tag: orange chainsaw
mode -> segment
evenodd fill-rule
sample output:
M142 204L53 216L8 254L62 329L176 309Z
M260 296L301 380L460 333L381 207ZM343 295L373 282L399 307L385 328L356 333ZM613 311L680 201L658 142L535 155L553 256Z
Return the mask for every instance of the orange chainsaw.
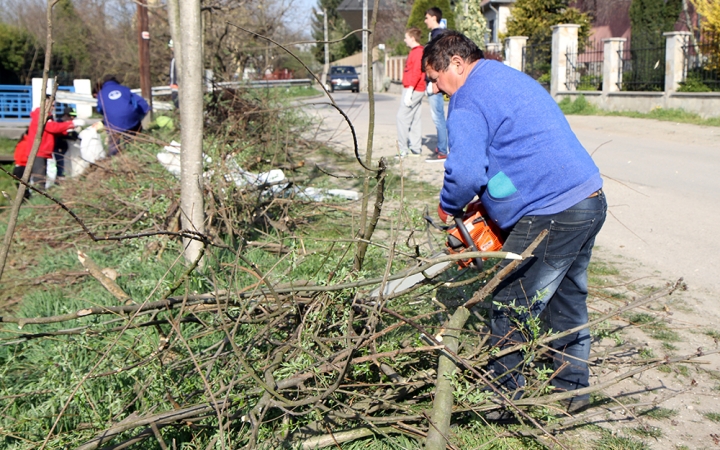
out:
M462 218L455 217L455 226L445 228L449 235L446 242L447 251L451 254L461 253L469 249L475 251L487 252L500 251L502 248L505 236L500 228L493 223L486 220L487 213L479 200L469 203ZM456 261L461 268L468 267L471 263L470 259ZM486 259L475 258L475 264L481 270L483 266L482 261Z

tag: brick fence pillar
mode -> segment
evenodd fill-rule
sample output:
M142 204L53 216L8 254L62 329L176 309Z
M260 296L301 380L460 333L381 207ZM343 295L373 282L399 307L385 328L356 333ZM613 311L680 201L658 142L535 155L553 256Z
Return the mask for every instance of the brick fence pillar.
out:
M680 82L684 81L685 58L682 46L686 46L691 32L681 31L679 32L667 32L662 34L666 37L665 68L665 85L664 89L666 94L674 92L679 88Z
M577 50L578 36L578 31L581 25L571 24L560 24L552 27L552 52L550 94L554 96L560 91L569 90L566 85L567 81L567 58L566 53L569 48Z
M626 38L608 38L602 40L604 45L603 77L602 92L605 94L612 92L616 92L620 90L619 84L622 82L621 63L622 65L620 53L624 48L626 42Z
M529 37L519 36L507 37L504 43L505 55L505 59L504 63L509 66L520 71L523 71L523 50Z

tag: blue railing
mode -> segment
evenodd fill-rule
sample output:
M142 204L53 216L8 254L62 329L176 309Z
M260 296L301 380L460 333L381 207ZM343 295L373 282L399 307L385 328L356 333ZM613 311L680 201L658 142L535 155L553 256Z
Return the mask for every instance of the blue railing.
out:
M32 107L32 86L14 86L4 85L0 87L0 119L29 119Z
M29 119L32 108L32 86L0 85L0 120L7 119ZM65 104L56 102L55 109L55 115L59 117L64 112ZM75 93L75 88L72 86L58 86L58 90ZM74 103L69 106L75 108Z

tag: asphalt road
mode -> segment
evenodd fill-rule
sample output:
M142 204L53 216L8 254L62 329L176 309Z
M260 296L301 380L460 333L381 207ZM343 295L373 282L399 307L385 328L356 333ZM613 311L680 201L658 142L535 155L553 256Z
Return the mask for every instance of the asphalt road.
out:
M581 142L592 155L603 175L610 213L597 241L598 254L618 256L640 265L646 272L667 280L684 277L691 290L701 293L707 298L718 298L713 294L720 294L720 237L713 225L720 222L720 128L617 117L569 116L568 120ZM399 95L376 94L374 156L393 156L395 152L395 117L399 103ZM362 154L366 143L369 116L367 94L334 93L336 102L350 118L356 130ZM352 146L349 128L330 107L316 106L310 109L325 119L318 136L349 150ZM441 188L443 169L440 163L425 163L423 158L407 158L397 169L412 177L426 181ZM425 156L435 147L435 132L425 100L422 113ZM314 98L313 103L327 101Z

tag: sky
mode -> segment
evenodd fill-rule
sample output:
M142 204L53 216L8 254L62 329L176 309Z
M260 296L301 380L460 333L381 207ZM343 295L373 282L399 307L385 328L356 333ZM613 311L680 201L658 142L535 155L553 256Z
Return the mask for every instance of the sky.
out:
M304 32L307 38L311 38L311 23L312 9L318 5L317 0L293 0L297 11L297 19L290 22L289 26L298 31Z

